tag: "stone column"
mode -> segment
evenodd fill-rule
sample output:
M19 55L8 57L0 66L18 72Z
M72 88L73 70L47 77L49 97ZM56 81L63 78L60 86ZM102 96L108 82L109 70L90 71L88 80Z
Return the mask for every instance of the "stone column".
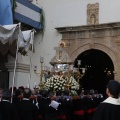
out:
M26 87L29 82L30 78L30 65L29 64L17 63L16 66L16 70L15 79L14 86L18 88L19 86L23 86ZM8 69L9 73L9 88L12 86L13 82L14 68L15 63L7 63L5 64L7 69Z

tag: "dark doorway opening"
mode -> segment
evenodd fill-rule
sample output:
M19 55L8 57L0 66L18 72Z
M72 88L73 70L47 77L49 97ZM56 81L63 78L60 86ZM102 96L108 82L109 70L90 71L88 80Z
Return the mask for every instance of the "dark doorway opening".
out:
M83 88L88 90L92 89L96 90L101 93L104 94L105 94L106 88L107 83L108 85L109 80L115 79L114 78L114 66L112 61L110 57L105 53L99 50L94 49L88 50L79 55L76 59L73 66L78 67L77 62L77 60L81 60L81 63L80 68L86 68L86 71L84 75L80 80L80 83ZM81 70L80 71L81 73Z
M7 55L4 55L0 54L0 88L6 89L9 88L9 73L5 65L5 63L7 63L8 62L7 57Z

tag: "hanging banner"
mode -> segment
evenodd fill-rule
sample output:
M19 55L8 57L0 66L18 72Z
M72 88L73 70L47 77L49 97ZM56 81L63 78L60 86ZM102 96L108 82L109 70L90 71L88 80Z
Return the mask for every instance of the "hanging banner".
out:
M24 55L26 55L26 53L30 50L34 51L33 50L33 47L34 35L35 30L29 30L25 31L20 31L19 35L18 36L19 45L18 43L19 51L19 52Z
M1 44L6 44L8 41L12 43L12 42L18 38L19 30L19 24L14 24L10 25L5 25L1 26L0 24L0 41L3 43Z
M17 7L15 9L14 15L14 19L26 24L38 29L41 29L42 27L40 21L40 15L41 9L33 4L27 0L16 0L16 3Z
M16 51L16 41L18 38L18 36L20 28L20 24L13 24L11 25L5 25L1 26L0 24L0 53L4 55L8 53L9 52L13 54L11 55L15 55Z
M12 8L11 3L12 5L11 0L0 0L0 25L6 25L13 24L13 17L12 12Z
M21 54L25 55L31 47L31 50L33 50L34 33L35 32L34 28L33 30L21 31L20 27L20 23L18 24L7 25L1 26L0 24L0 52L4 55L8 53L9 52L13 54L14 56L16 52L17 40L19 41L18 44L18 49Z

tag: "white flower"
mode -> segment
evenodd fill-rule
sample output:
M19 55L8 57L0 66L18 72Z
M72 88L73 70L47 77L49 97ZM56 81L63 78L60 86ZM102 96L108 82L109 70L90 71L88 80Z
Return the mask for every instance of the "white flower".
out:
M47 79L47 80L44 85L44 88L50 90L51 89L56 91L59 90L64 90L65 89L65 85L67 84L71 85L70 86L71 91L74 90L72 91L77 90L79 89L79 85L77 81L72 77L70 77L70 79L67 77L60 76L56 75L53 75L51 78Z

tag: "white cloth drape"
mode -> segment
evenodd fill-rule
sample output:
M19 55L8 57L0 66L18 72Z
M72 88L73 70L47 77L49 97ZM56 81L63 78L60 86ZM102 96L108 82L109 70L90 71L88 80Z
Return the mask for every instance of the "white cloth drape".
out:
M17 40L20 28L20 24L13 24L11 25L5 25L1 26L0 24L0 53L2 53L4 55L8 53L9 52L14 55L16 54L16 40Z
M1 40L2 44L6 44L6 43L11 41L12 42L17 39L19 32L19 25L15 24L13 25L7 25L1 26L0 24L0 42Z
M33 47L34 35L35 30L30 30L24 31L22 32L20 28L20 24L14 24L12 25L7 25L1 26L0 24L0 53L4 54L3 55L9 52L14 55L15 55L16 51L16 44L17 46L16 42L18 39L19 43L18 46L18 50L23 54L25 55L28 51L30 47L31 48L32 48L33 51Z
M19 27L21 27L17 24L12 24L14 25L7 25L1 26L0 24L0 42L1 40L2 44L6 44L8 42L12 42L17 39L19 32Z
M32 49L30 50L33 50L33 46L34 34L35 31L33 30L28 30L26 31L20 31L18 38L19 44L19 50L23 53L27 53L30 48Z

